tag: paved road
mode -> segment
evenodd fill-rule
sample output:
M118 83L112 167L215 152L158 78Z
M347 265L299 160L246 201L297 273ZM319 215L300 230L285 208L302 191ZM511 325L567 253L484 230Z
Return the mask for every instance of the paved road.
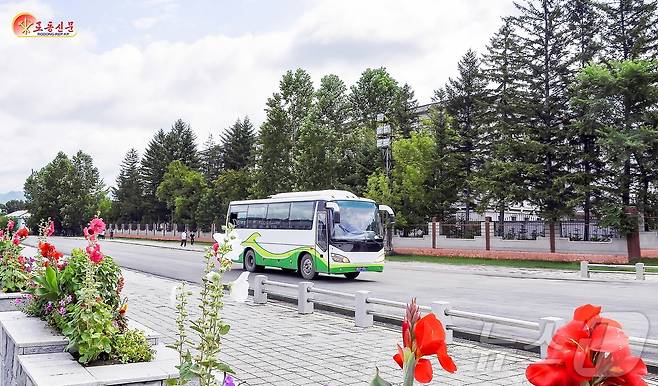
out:
M422 305L435 300L449 300L455 308L534 321L543 316L556 316L570 318L574 307L587 303L602 305L609 312L609 316L620 320L631 335L658 338L658 280L634 281L631 276L617 280L564 280L565 276L577 278L577 273L560 274L551 279L523 270L507 270L507 275L499 277L496 270L474 267L461 267L416 263L392 263L387 263L384 273L363 273L356 281L350 281L340 276L320 276L314 284L318 287L348 292L359 290L373 290L373 296L407 302L414 295ZM198 282L202 268L201 252L159 248L152 246L133 245L110 241L101 241L105 253L111 256L124 267L176 279ZM54 238L53 242L63 253L70 253L71 249L86 245L83 239ZM301 280L295 275L274 269L264 271L273 280L294 283ZM243 271L236 265L235 269L227 274L227 280L232 280Z

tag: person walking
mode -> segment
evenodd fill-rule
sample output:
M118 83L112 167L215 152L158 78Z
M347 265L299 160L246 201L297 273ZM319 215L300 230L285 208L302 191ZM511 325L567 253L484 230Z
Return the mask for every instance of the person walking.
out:
M191 232L190 233L190 244L193 245L194 245L195 237L195 232L193 231Z
M181 242L180 246L182 247L186 247L187 241L187 233L188 232L184 231L182 232L181 233Z

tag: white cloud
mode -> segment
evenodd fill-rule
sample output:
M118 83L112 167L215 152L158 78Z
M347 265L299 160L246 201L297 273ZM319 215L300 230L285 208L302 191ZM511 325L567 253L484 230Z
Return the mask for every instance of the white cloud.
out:
M74 39L17 39L8 28L0 28L0 133L6 162L0 164L0 192L20 188L31 169L43 167L60 149L71 155L80 148L92 155L108 185L113 184L123 155L132 146L142 152L155 130L168 127L179 117L191 123L201 143L210 132L218 133L238 118L247 114L256 122L262 121L265 101L278 86L279 79L286 69L305 67L317 81L325 73L336 73L351 85L366 67L386 66L399 81L410 83L420 103L429 101L433 91L454 74L457 60L469 48L482 49L499 24L499 18L512 12L512 0L455 2L439 1L340 1L324 0L315 2L303 16L286 28L257 35L249 34L232 37L221 35L204 36L188 43L152 40L142 45L129 42L107 50L98 51L96 36L83 29ZM18 11L27 9L44 16L52 14L52 9L39 3L0 6L0 20L10 20ZM134 20L139 27L155 26L158 16Z

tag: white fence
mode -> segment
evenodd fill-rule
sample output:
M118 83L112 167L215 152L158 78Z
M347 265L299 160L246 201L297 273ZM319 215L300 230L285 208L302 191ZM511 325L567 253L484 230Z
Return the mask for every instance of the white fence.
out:
M353 306L355 326L367 328L373 326L375 315L388 316L374 310L374 304L403 310L407 307L406 303L373 297L371 291L358 291L354 294L318 288L315 287L313 282L302 282L298 284L293 284L268 280L267 275L256 275L253 285L253 300L255 304L266 304L268 300L268 294L279 295L285 295L272 289L277 288L284 288L297 291L297 306L299 314L313 314L316 301L315 294L320 294L352 300ZM444 326L446 330L446 343L452 343L453 337L453 331L458 331L460 326L456 323L455 319L462 319L479 322L500 325L530 331L536 338L529 342L525 342L513 337L507 337L507 340L520 343L526 343L532 347L539 347L541 357L546 358L547 349L556 330L565 324L565 319L557 317L541 317L534 321L522 320L499 316L477 313L453 308L449 302L443 301L433 301L430 306L418 306L422 311L434 313ZM632 346L658 350L658 340L631 337L629 340Z
M647 269L658 270L658 266L647 266L643 263L637 263L633 265L605 264L593 264L586 261L581 261L580 266L580 274L582 278L590 278L590 273L614 273L621 274L628 273L636 275L636 280L645 280L645 275L658 275L658 272L651 271L647 271Z

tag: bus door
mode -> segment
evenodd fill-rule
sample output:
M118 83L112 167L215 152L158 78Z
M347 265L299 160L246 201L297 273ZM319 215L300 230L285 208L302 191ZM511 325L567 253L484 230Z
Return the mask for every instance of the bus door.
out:
M327 272L329 272L329 265L330 261L329 254L328 232L327 211L325 210L320 210L317 212L316 237L316 246L319 259L324 261L327 268ZM316 266L317 271L320 272L321 268Z

